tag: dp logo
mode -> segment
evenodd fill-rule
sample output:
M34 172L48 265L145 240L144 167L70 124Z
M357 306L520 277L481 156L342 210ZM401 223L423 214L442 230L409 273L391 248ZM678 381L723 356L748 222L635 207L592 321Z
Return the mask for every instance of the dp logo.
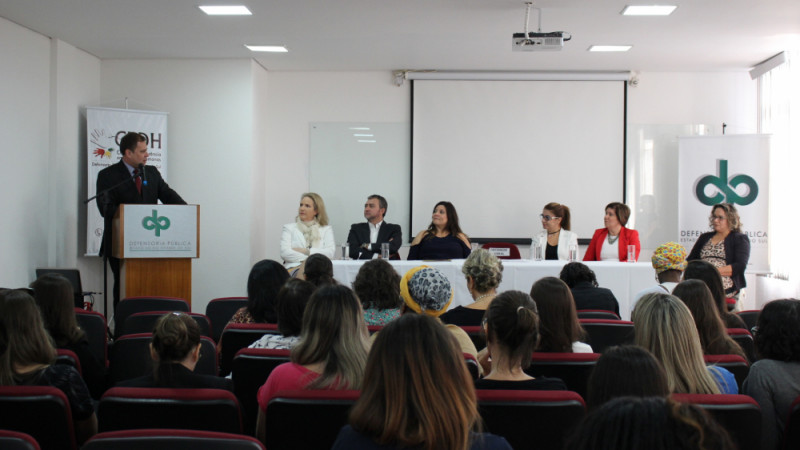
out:
M737 175L728 180L728 161L721 158L718 162L718 176L707 175L699 179L696 185L695 190L696 198L702 203L709 206L716 204L725 202L733 204L745 205L749 205L757 198L758 192L758 186L756 182L752 177L742 174ZM744 196L739 196L734 189L743 184L748 187L748 193ZM707 185L712 185L717 188L716 194L710 197L705 194L705 189Z
M168 229L170 226L170 221L168 217L162 216L158 217L157 210L153 209L151 216L145 216L142 221L142 225L144 229L149 230L155 230L155 236L160 238L160 231Z

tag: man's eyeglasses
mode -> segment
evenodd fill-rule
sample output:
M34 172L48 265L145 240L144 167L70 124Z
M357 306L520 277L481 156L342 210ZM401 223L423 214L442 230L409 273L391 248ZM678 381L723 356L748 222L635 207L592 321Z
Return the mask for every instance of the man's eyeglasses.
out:
M559 219L562 217L546 215L541 214L539 215L541 219L547 222L553 219Z

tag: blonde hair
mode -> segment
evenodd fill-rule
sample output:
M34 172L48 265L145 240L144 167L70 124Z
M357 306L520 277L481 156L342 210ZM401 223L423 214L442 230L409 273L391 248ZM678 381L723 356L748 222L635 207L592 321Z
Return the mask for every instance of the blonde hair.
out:
M705 364L699 336L690 311L686 305L675 296L656 293L646 295L636 304L632 317L635 327L635 343L651 352L664 366L670 391L676 393L703 394L719 394L720 390Z
M301 194L301 199L307 197L311 199L317 212L316 218L320 226L325 226L329 224L329 219L326 211L324 202L322 198L319 194L311 192Z
M474 289L480 293L484 293L497 288L502 280L503 265L501 261L494 255L486 249L477 249L471 253L462 266L462 273L467 277L472 277L474 284Z

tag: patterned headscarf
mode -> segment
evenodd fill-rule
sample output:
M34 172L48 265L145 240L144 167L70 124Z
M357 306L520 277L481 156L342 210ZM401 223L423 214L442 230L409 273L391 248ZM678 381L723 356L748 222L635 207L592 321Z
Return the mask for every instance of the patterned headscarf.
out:
M667 270L674 270L683 271L686 267L687 264L686 259L687 254L685 248L680 244L673 242L669 242L658 247L654 252L652 258L652 265L658 274L659 274Z
M453 298L453 292L448 278L435 268L423 265L409 270L402 278L400 283L401 295L408 307L418 313L423 313L431 316L437 317L446 312Z

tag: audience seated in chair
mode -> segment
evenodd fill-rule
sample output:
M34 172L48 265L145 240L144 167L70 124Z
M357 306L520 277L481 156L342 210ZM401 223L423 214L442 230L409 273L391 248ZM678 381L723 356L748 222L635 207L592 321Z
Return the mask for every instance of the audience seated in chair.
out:
M302 328L303 315L308 302L316 287L307 281L294 278L288 280L278 293L276 299L277 327L280 334L266 334L248 346L248 348L281 349L292 349L299 341Z
M361 302L364 313L364 320L368 326L383 326L400 316L403 302L400 296L400 277L391 264L383 259L373 259L364 263L359 270L353 283L353 289Z
M458 306L445 313L439 318L445 323L461 326L477 326L481 324L487 309L497 294L496 290L502 280L503 264L497 257L487 250L479 249L470 254L462 266L462 272L466 278L467 287L474 302L466 306Z
M540 352L579 353L592 353L592 347L581 341L585 336L585 332L582 328L577 317L575 304L570 289L564 281L554 277L544 277L533 284L530 294L537 306L540 322L540 329L541 339L536 351Z
M248 279L247 285L248 303L246 307L241 308L234 314L228 323L276 323L277 317L275 306L275 299L280 289L290 277L284 266L274 260L261 260L252 267Z
M670 394L665 370L659 361L648 351L641 347L630 345L610 347L606 349L598 360L588 382L587 407L591 410L596 409L612 399L620 397L650 397L654 396L665 398Z
M711 292L718 310L726 328L746 328L744 321L734 313L728 311L725 291L719 271L710 262L702 260L693 260L688 262L683 275L683 280L697 279L703 281L707 286Z
M686 259L687 252L683 246L674 242L669 242L656 248L651 258L651 262L656 274L657 285L644 289L636 294L629 306L631 313L637 302L645 295L651 293L671 293L680 281L684 270L687 264Z
M592 309L606 310L614 312L619 316L619 304L613 293L610 289L599 287L594 271L584 264L579 262L570 262L563 267L560 273L559 278L566 283L570 289L575 304L575 308L579 310Z
M320 253L316 253L309 256L300 267L297 277L305 280L311 283L317 288L326 284L337 284L333 277L333 268L332 261L325 255Z

